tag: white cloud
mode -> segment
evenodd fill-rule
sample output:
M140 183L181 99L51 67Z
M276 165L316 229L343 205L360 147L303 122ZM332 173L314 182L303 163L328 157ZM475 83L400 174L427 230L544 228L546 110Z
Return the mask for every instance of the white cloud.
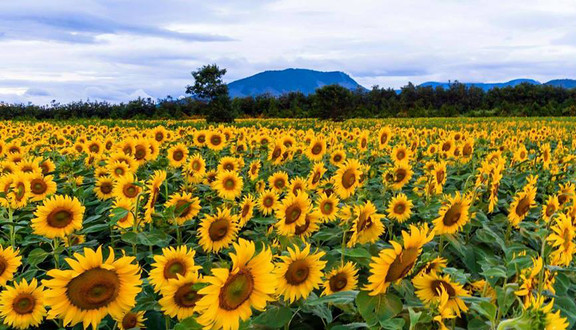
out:
M160 2L150 1L83 0L81 7L73 0L57 0L46 2L21 0L0 2L0 100L49 102L53 99L63 102L89 98L106 99L117 103L139 95L156 97L180 96L191 79L190 71L204 64L216 63L228 69L227 81L231 81L264 70L290 67L345 71L366 87L373 85L398 88L409 81L419 83L430 80L501 81L522 77L543 81L564 77L575 70L576 42L576 7L572 0L492 0L388 1L366 0L201 1L169 0Z

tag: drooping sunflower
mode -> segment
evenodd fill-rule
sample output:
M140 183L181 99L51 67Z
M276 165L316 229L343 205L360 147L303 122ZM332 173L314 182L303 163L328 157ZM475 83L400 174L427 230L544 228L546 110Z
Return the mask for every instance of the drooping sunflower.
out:
M313 289L319 289L322 279L322 271L326 265L326 261L319 260L326 254L322 251L310 252L311 247L307 244L302 251L297 245L293 248L288 247L288 255L280 256L281 262L276 266L275 273L278 281L277 294L281 295L291 303L300 298L306 299Z
M536 204L535 200L536 196L536 187L528 185L520 192L516 195L510 205L509 210L508 219L513 226L517 227L521 221L525 219L529 212Z
M277 279L273 272L274 266L270 249L266 248L255 254L255 243L240 238L238 243L234 243L235 253L229 253L233 263L231 270L223 268L212 269L212 275L204 279L209 285L198 292L202 297L197 304L200 315L196 320L206 327L220 329L239 329L239 319L246 321L252 314L251 308L261 311L265 309L268 301L273 301Z
M317 186L320 182L322 178L322 177L326 171L326 169L323 162L318 162L314 164L312 169L308 177L308 184L309 188L313 189L317 187Z
M358 270L353 262L346 262L345 264L332 270L326 274L324 284L323 283L324 289L322 295L329 295L333 293L354 290L357 285L357 274Z
M177 274L177 279L171 279L162 289L162 298L159 299L159 303L163 312L170 317L175 317L180 321L193 315L196 309L196 305L201 297L195 287L195 285L202 282L202 280L197 272L189 272L184 276Z
M304 224L300 225L296 225L294 235L298 236L303 239L305 239L311 235L315 232L319 230L320 216L319 212L310 212L306 214L306 215Z
M380 251L379 255L372 258L372 262L370 265L371 274L368 279L369 283L364 288L370 291L370 295L377 295L386 292L391 283L395 283L400 281L411 272L422 250L422 246L432 240L434 236L426 224L420 227L410 225L410 233L402 230L403 242L403 246L394 241L390 241L392 247Z
M576 243L574 243L575 232L576 228L573 224L572 219L562 212L556 219L555 223L551 228L553 232L548 235L547 240L555 249L550 255L554 265L565 266L569 266L573 258L573 256L576 250Z
M446 201L439 211L439 217L433 221L436 233L437 234L454 234L470 221L469 210L471 204L471 200L469 196L463 196L457 191L454 196L446 196Z
M249 174L250 180L255 181L258 177L261 166L261 162L259 160L255 160L250 163L248 172Z
M424 266L419 269L418 273L423 273L428 274L432 272L440 272L445 268L447 267L447 260L441 257L437 257L432 260L427 262Z
M186 162L188 154L188 149L186 145L182 143L178 143L172 147L168 150L168 158L170 166L175 167L179 167L183 166Z
M243 177L239 176L237 172L227 171L228 170L217 173L216 179L212 184L213 189L215 189L220 197L224 199L233 200L241 195L243 187Z
M102 200L106 200L112 197L113 195L114 181L112 178L105 176L107 177L101 177L97 179L95 184L94 191L98 199Z
M202 221L198 230L199 243L202 247L204 251L217 253L222 249L228 247L236 237L239 229L238 222L238 216L231 214L230 209L226 208L220 208L216 215L206 215Z
M145 206L145 217L144 219L146 223L150 223L152 220L152 215L154 212L156 204L160 195L160 190L161 186L166 179L166 172L162 170L156 170L151 176L147 183L146 189L148 193L148 199Z
M542 207L542 218L546 221L544 222L549 222L553 215L559 210L560 206L558 201L557 196L549 196L545 203Z
M258 207L261 212L265 215L268 215L272 213L276 207L278 202L278 194L272 190L266 190L260 194L258 201Z
M247 194L243 199L240 205L240 214L239 225L242 227L252 218L254 210L255 204L256 204L254 196L250 194Z
M16 249L16 252L11 246L4 248L0 246L0 286L5 286L8 281L12 280L17 269L21 264L21 257Z
M193 218L198 215L201 209L200 201L197 197L192 197L191 193L184 192L171 195L169 199L165 205L167 208L172 207L174 208L174 220L177 225L182 225Z
M384 226L381 220L384 216L376 212L378 212L375 206L371 201L368 201L362 205L355 206L354 213L356 217L353 222L351 230L352 234L348 242L348 246L352 247L357 244L373 243L378 240L379 236L384 232Z
M194 259L195 251L185 246L180 246L176 248L172 247L167 247L162 249L162 255L154 255L154 262L151 266L152 268L149 273L149 280L156 292L160 292L163 287L167 285L170 279L177 279L177 274L185 276L189 273L194 272L198 273L198 270L202 268L196 265Z
M464 297L470 297L468 291L464 289L462 285L451 280L450 275L441 275L435 272L431 272L427 274L422 273L415 277L412 282L416 290L416 294L421 301L428 305L440 302L441 293L444 289L449 297L446 307L459 316L461 311L466 312L468 308L462 299Z
M306 192L307 190L307 182L304 178L300 177L296 177L292 179L291 179L289 184L288 187L288 193L294 194L296 195L300 193L301 192Z
M268 180L270 186L274 191L279 192L283 191L287 186L289 181L288 179L288 175L287 173L282 171L278 171L271 175Z
M303 193L298 195L290 194L279 203L275 211L275 215L278 221L275 225L279 234L286 236L291 236L295 234L296 226L305 224L306 213L307 214L311 212L312 206L307 194Z
M81 322L85 329L91 324L93 329L97 329L100 322L108 314L117 319L136 304L136 296L141 290L140 270L138 265L134 263L135 257L125 256L115 259L114 251L110 248L108 258L103 262L102 248L98 247L96 251L84 247L84 255L77 253L71 258L65 259L72 269L67 270L53 269L46 273L51 278L42 282L48 290L45 293L46 304L52 307L48 314L48 318L62 318L64 326L73 326Z
M404 193L399 193L391 199L388 205L388 209L387 210L389 218L402 223L410 218L412 211L413 203Z
M15 282L13 287L8 287L0 293L0 315L3 319L3 323L11 327L19 329L27 329L31 327L35 327L42 323L43 319L46 314L46 310L44 302L44 291L42 286L38 286L36 278L33 278L29 284L24 278L21 282Z
M355 159L348 159L344 164L339 167L335 174L333 178L335 191L341 199L345 199L353 195L356 189L360 183L360 178L363 173L362 170L362 165Z
M335 220L339 210L339 200L334 194L328 195L325 193L323 193L318 196L317 205L318 212L320 213L323 220L326 221L330 221Z
M10 184L8 190L5 197L4 197L7 202L7 207L14 209L20 209L26 206L29 202L29 198L32 196L30 186L29 176L21 172L16 172L10 175Z
M31 200L34 201L39 201L43 200L47 196L56 193L57 186L53 179L52 175L45 176L40 173L37 172L29 174L28 178L30 186Z
M569 325L567 318L561 316L560 310L552 311L554 304L554 299L551 299L549 303L545 305L545 297L539 294L537 297L527 302L524 308L533 319L529 327L539 328L546 330L563 330L568 329Z
M42 205L38 207L34 214L35 218L31 220L31 226L35 234L44 236L51 239L57 237L62 238L71 233L82 228L82 222L85 208L76 197L57 195L45 200Z
M129 311L125 312L123 316L115 320L119 329L119 330L142 329L145 327L144 322L147 320L144 316L145 312L143 311L133 312L135 311Z

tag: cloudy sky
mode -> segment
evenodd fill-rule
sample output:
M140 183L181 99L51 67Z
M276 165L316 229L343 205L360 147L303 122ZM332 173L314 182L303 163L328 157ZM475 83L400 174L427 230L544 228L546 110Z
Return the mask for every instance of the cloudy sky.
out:
M162 97L169 95L180 97L191 80L190 71L204 64L215 63L228 69L226 80L231 81L266 70L294 67L328 71L344 71L366 87L374 85L397 88L411 81L415 83L452 80L484 82L506 81L517 78L532 78L542 81L558 78L576 78L576 2L572 0L405 0L399 1L355 0L208 1L184 0L1 0L0 5L0 101L46 103L54 99L60 102L90 98L118 102L141 96Z

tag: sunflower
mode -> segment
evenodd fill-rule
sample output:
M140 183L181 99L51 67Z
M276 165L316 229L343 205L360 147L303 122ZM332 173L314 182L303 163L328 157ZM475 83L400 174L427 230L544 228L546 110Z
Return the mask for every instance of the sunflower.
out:
M335 191L341 199L345 199L353 195L356 189L360 183L360 178L363 173L361 169L362 165L355 159L348 159L345 163L340 166L336 172L333 178Z
M289 184L288 187L288 191L289 193L297 195L301 192L306 192L307 188L307 182L301 177L296 177L292 179L291 179Z
M219 209L216 215L206 215L202 221L198 230L199 243L202 247L204 251L217 253L222 249L228 247L236 237L239 229L238 224L238 216L231 214L229 208L225 208Z
M306 244L305 248L301 251L296 245L293 249L288 246L288 255L284 255L279 257L282 261L276 266L275 273L278 281L277 294L281 295L291 303L300 298L306 299L313 289L318 289L322 281L322 271L326 265L326 261L319 260L326 254L322 251L310 252L310 245Z
M558 211L560 207L557 196L549 196L546 202L542 207L542 218L546 221L544 222L549 222L553 215Z
M19 209L25 207L28 203L30 197L32 197L31 189L30 185L29 176L21 172L17 172L10 175L10 184L8 190L6 194L5 199L7 203L7 207L14 209Z
M409 182L412 177L413 173L412 167L408 163L404 162L400 162L395 165L389 172L384 175L385 183L389 184L393 190L400 190Z
M210 131L208 134L206 141L206 145L211 149L217 151L219 151L225 148L226 144L226 140L225 136L221 133L216 131Z
M566 204L571 201L575 197L576 193L576 189L573 183L566 183L564 184L560 184L559 188L558 199L560 206L562 206Z
M330 157L330 163L335 166L339 166L346 161L346 155L345 151L339 149L331 152Z
M435 182L436 192L438 194L442 193L443 187L446 181L447 173L447 169L446 162L441 162L435 163L434 167L432 171L432 175L434 179Z
M560 316L560 309L555 312L552 311L554 304L554 299L551 299L549 303L545 305L544 301L545 297L540 295L527 303L524 308L533 318L531 324L526 326L532 329L557 330L563 330L568 329L569 325L567 318Z
M278 204L275 211L275 215L278 221L275 225L279 234L286 236L291 236L295 234L296 226L305 224L306 215L311 211L312 207L307 194L302 193L298 195L290 194Z
M364 205L355 206L354 213L357 215L353 222L352 229L351 228L352 235L348 243L348 247L352 247L358 243L362 244L375 242L384 231L384 226L381 221L382 215L377 213L377 210L375 206L371 201L367 201Z
M422 246L432 240L434 236L426 224L420 227L410 225L410 233L402 230L403 246L394 241L390 241L392 247L380 251L379 255L372 258L372 262L370 266L372 274L368 278L369 284L365 285L365 289L370 291L369 294L374 296L386 292L391 283L395 283L400 281L411 272L422 250Z
M508 219L513 226L518 227L519 223L527 216L531 208L532 208L536 205L535 201L536 195L536 187L528 185L526 188L516 195L510 205L509 210Z
M198 284L203 282L198 273L196 272L190 272L183 276L178 273L176 279L170 279L167 284L162 289L162 298L158 300L162 311L167 315L171 317L175 317L180 321L193 315L196 309L196 305L201 297L198 293L196 287Z
M178 143L172 147L168 150L168 158L170 166L175 167L175 168L180 167L185 164L187 159L188 153L188 149L186 145L182 143Z
M272 253L267 247L255 254L255 243L240 238L238 243L234 243L235 253L229 253L232 260L232 269L218 268L212 269L213 276L209 276L205 280L209 285L198 292L203 297L196 303L200 314L196 321L208 328L223 329L238 329L240 319L247 321L252 314L252 307L260 311L265 310L268 301L273 301L276 288L276 277L273 272Z
M93 329L97 329L100 322L108 314L117 319L136 304L136 296L141 290L140 270L138 265L134 263L135 257L125 256L115 259L114 251L110 248L108 258L103 262L102 250L100 246L96 251L84 247L84 256L79 253L74 254L74 258L65 259L72 269L68 270L53 269L46 273L51 278L42 282L48 290L45 292L46 304L52 307L48 314L48 318L62 318L64 326L73 326L81 322L85 329L91 324Z
M553 232L547 237L547 241L556 249L550 254L554 265L569 266L576 251L576 244L574 243L575 231L575 227L571 219L565 214L561 213L557 218L555 224L550 228Z
M167 285L170 279L177 279L177 275L185 276L189 273L193 272L198 273L198 270L202 267L195 265L194 261L195 251L185 246L180 246L176 248L172 247L167 247L162 249L162 255L154 255L154 262L151 266L152 268L149 273L149 282L153 285L155 292L160 292L163 287Z
M319 137L312 139L306 149L306 156L312 161L318 161L322 160L324 153L325 155L326 149L326 143L324 139Z
M40 173L33 173L28 175L28 180L30 185L31 201L39 201L43 200L47 196L56 193L57 186L53 179L52 175L45 176Z
M401 223L409 219L412 213L412 209L413 205L412 201L408 199L406 195L402 193L398 193L396 196L392 198L388 205L388 209L387 210L389 218Z
M318 211L321 215L322 219L325 221L330 221L335 220L339 210L339 200L334 194L328 195L325 192L319 195L317 202L317 207Z
M268 215L272 213L276 207L276 205L278 202L278 194L272 190L266 190L260 194L258 201L258 207L261 212L265 215Z
M386 126L386 127L381 128L378 133L378 137L379 149L384 149L388 144L392 136L392 132L390 128L391 127Z
M146 318L144 318L144 311L140 311L136 312L132 311L127 311L119 318L115 320L119 329L120 330L140 329L144 329Z
M105 176L107 177L101 177L97 179L95 184L94 191L98 199L103 201L108 199L112 197L113 195L114 181L112 178Z
M160 188L162 184L166 179L166 172L162 170L156 170L152 175L148 181L147 186L147 190L149 195L147 202L145 206L145 222L150 223L152 220L152 215L154 212L157 201L160 194Z
M113 190L113 194L115 198L120 199L126 199L131 201L136 202L140 193L141 193L142 189L138 184L137 186L137 181L136 177L132 173L128 173L128 174L118 179L115 184Z
M318 162L314 164L312 169L308 177L308 184L309 188L314 189L318 185L322 178L322 177L326 171L326 169L323 162Z
M173 207L174 209L174 221L177 225L181 226L186 222L198 215L201 209L200 201L197 197L192 197L191 193L184 192L171 195L169 199L165 205L166 208Z
M212 184L213 189L215 189L220 197L224 199L233 200L241 195L243 186L243 177L239 176L237 172L227 171L228 170L217 173L216 179Z
M31 220L31 226L35 234L44 236L51 239L57 237L62 238L70 234L76 230L82 229L82 223L85 207L81 205L80 201L75 197L57 195L45 200L42 205L38 207L34 214L35 218Z
M432 260L427 262L417 273L423 273L428 274L432 272L439 272L443 271L443 269L447 267L447 260L441 257L436 257L436 258Z
M132 228L134 223L134 214L131 212L134 206L131 201L123 199L115 201L109 216L114 217L116 210L120 208L128 211L125 216L121 218L116 222L116 226L120 228Z
M255 202L255 198L251 194L247 194L243 199L240 205L240 216L239 223L240 227L242 227L252 218L254 210Z
M421 301L428 305L438 303L440 302L441 294L442 290L445 290L449 297L445 307L460 317L460 311L466 312L468 309L461 297L468 297L470 296L467 290L465 290L461 284L454 282L450 279L450 275L447 274L443 276L434 272L428 274L422 273L414 278L412 282L416 290L416 294Z
M270 144L268 148L268 156L267 160L273 165L278 165L282 163L283 159L282 155L286 152L286 147L279 141Z
M20 283L16 282L13 287L8 287L0 293L0 316L2 316L4 324L14 328L22 329L26 329L30 327L35 327L41 324L46 312L44 301L44 290L42 286L38 286L36 278L33 278L29 284L24 278Z
M108 171L112 177L113 178L117 180L121 178L130 173L132 173L130 168L129 165L124 162L117 161L112 163L107 166Z
M258 177L261 166L261 162L259 160L255 160L251 162L249 166L249 172L248 170L249 176L251 181L255 181Z
M0 245L0 286L6 286L6 283L12 279L17 269L21 264L21 256L19 256L18 251L15 251L11 246L3 249Z
M471 203L469 196L463 196L457 191L454 196L446 196L447 201L444 204L439 211L439 217L433 221L435 228L436 234L454 234L470 221L469 210Z
M397 145L393 148L391 153L391 157L394 163L408 163L410 160L412 156L412 152L410 148L403 144L399 145Z
M199 183L206 174L206 163L204 159L201 154L196 153L190 158L186 173L188 180L192 183Z
M325 277L326 279L323 285L324 289L322 295L329 295L333 293L354 290L357 285L357 274L358 270L353 262L346 262L346 264L336 268L327 273Z
M320 217L319 212L310 212L306 214L304 224L295 226L295 230L294 235L298 236L303 239L308 237L319 229Z
M288 184L288 175L287 173L282 171L278 171L270 176L268 180L270 186L274 191L279 192L283 191L287 186Z

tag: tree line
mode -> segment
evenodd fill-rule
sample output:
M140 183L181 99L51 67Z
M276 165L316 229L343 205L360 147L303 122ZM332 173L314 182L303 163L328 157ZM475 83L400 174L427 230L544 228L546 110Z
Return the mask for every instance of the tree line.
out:
M175 99L169 96L163 99L139 99L119 104L97 101L82 101L63 104L54 102L43 106L31 104L0 104L0 119L16 119L20 118L39 119L109 118L114 119L176 119L204 117L213 122L229 122L238 117L287 118L316 118L338 120L352 118L415 117L496 116L576 116L576 89L569 89L547 85L538 85L523 83L512 87L496 88L486 91L480 88L456 82L450 84L449 88L425 86L416 86L410 83L397 91L390 88L382 88L375 86L368 90L360 88L352 91L337 85L330 85L319 88L314 93L307 95L300 92L291 92L280 96L264 95L229 99L227 86L222 81L222 77L227 71L214 65L207 65L192 73L195 80L194 85L187 86L186 92L192 96L181 99Z

